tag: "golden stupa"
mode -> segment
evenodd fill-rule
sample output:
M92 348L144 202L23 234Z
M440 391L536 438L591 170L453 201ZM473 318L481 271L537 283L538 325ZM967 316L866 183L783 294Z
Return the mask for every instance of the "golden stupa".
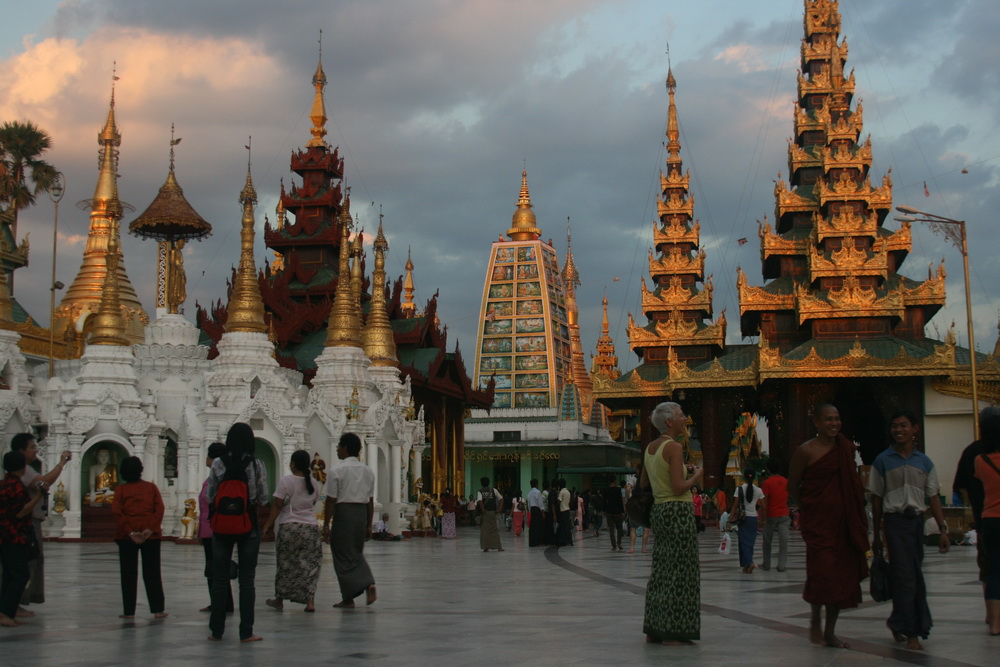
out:
M84 331L86 316L98 310L105 284L109 243L114 238L118 256L117 271L120 305L125 324L124 337L131 343L142 343L144 339L144 328L149 319L126 272L121 248L119 226L125 205L119 199L117 183L118 151L121 141L121 135L116 125L114 92L113 88L106 125L98 136L100 148L99 176L93 199L87 202L91 210L89 231L80 270L54 313L51 326L57 339L64 339L71 328L75 337Z

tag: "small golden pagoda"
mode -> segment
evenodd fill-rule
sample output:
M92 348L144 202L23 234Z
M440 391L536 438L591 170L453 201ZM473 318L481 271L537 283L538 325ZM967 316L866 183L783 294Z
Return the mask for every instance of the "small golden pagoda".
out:
M264 318L264 309L258 282L254 256L254 208L257 203L257 194L252 181L249 161L245 185L240 194L239 200L243 208L241 227L241 256L234 283L229 297L228 316L224 329L227 333L240 331L245 332L267 333L267 328Z
M87 202L91 210L88 236L80 270L55 311L52 324L56 338L77 338L79 333L87 334L84 323L87 315L96 311L100 302L107 270L107 253L110 241L114 238L119 260L117 267L117 281L120 292L120 304L125 320L125 336L132 343L142 343L144 339L144 328L149 319L126 272L120 243L119 222L127 205L119 199L117 183L119 147L121 143L121 135L116 124L114 88L105 125L97 137L100 146L99 175L93 198Z

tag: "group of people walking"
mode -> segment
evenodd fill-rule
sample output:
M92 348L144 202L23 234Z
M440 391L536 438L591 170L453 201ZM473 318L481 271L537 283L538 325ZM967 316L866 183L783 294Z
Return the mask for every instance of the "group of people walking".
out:
M323 541L330 542L341 598L333 607L351 608L362 593L368 606L378 599L374 578L363 554L364 541L371 538L374 503L374 472L358 458L363 444L355 433L342 434L336 450L341 463L330 469L326 482L312 478L309 453L301 449L290 456L289 473L281 478L269 499L265 465L254 456L255 438L250 425L236 422L228 431L225 443L214 443L208 448L206 464L210 469L199 497L199 537L205 550L205 571L211 603L200 611L209 612L210 641L222 640L227 614L235 609L229 580L238 580L239 637L242 642L261 641L253 632L256 596L255 579L261 537L276 532L275 597L266 600L269 607L282 611L285 601L304 604L306 613L315 611L315 595L321 569ZM37 466L37 445L32 434L18 434L3 459L5 476L0 484L0 626L17 626L34 613L21 606L22 602L44 602L41 529L48 488L58 477L71 455L64 452L54 470L43 475ZM140 554L148 606L155 619L167 617L160 565L164 505L157 485L141 479L143 464L137 456L129 456L118 465L122 483L115 488L111 508L116 520L115 539L118 548L123 609L121 619L135 618ZM315 511L317 500L326 495L321 534ZM266 520L260 525L258 507L272 505Z

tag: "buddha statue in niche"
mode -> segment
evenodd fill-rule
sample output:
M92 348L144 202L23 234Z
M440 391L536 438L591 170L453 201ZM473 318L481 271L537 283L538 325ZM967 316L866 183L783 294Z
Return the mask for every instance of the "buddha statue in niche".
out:
M111 462L111 455L108 449L100 449L97 453L97 462L90 467L89 474L89 500L92 506L110 503L114 494L113 488L119 483L117 466Z

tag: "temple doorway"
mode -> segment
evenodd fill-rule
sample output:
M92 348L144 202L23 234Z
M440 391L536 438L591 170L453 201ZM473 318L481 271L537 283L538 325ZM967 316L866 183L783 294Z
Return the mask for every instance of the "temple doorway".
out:
M131 453L121 444L112 440L102 440L95 443L82 455L80 471L80 481L81 497L72 501L81 503L81 537L85 539L110 540L114 538L115 530L115 520L111 507L115 487L122 482L119 472L119 465Z

